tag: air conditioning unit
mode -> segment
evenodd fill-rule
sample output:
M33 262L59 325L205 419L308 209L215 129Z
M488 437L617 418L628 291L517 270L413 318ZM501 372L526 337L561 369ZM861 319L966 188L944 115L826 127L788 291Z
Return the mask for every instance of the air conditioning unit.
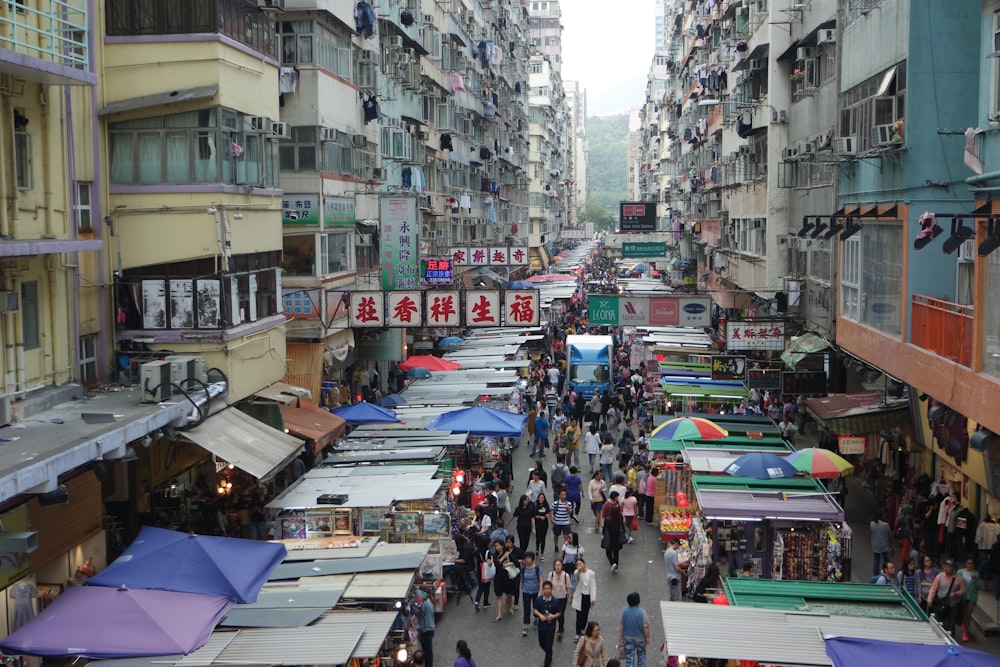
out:
M320 127L320 138L321 142L335 142L337 138L337 130L334 128Z
M419 140L423 140L425 141L429 139L429 132L426 130L418 130L416 134L416 135Z
M204 357L172 355L164 358L164 360L171 363L171 381L188 391L201 389L200 385L194 383L186 384L187 380L196 380L203 383L207 383L207 375Z
M798 147L785 147L782 152L782 159L787 161L795 159L798 155Z
M11 290L12 291L0 291L0 313L12 314L20 312L20 292Z
M834 153L838 155L854 155L857 151L857 137L854 136L834 137L832 147Z
M385 178L385 173L384 169L380 167L372 168L372 177L377 180L381 180Z
M761 60L755 58L753 59L748 59L746 69L749 71L757 71L761 69Z
M258 8L264 11L277 12L283 12L285 9L285 0L257 0L257 4Z
M351 135L351 139L352 145L356 148L363 148L367 146L367 138L361 134Z
M271 136L282 139L291 139L291 127L289 123L279 122L271 122Z
M404 41L402 37L398 35L389 36L388 43L390 47L399 49L403 48Z
M819 45L832 43L836 42L836 29L820 29L817 34L817 44Z
M798 47L796 50L796 60L805 60L813 58L815 55L815 50L810 47Z
M357 245L362 246L369 247L373 245L373 238L372 234L359 234L357 238Z
M362 49L359 53L359 60L364 61L371 61L373 58L373 51L366 49Z
M271 128L270 125L270 121L267 117L259 116L247 116L245 119L245 126L248 130L258 132L270 132Z
M172 362L164 360L141 363L140 371L141 403L158 403L168 400L172 394L170 385L172 381Z
M0 534L0 551L6 553L25 554L29 554L36 550L38 546L38 537L36 531L23 531L21 532L12 532Z
M962 262L974 262L976 257L975 244L975 239L969 239L962 242L959 248L958 259Z
M896 142L893 141L893 125L888 124L874 126L871 131L871 141L872 145L878 147L891 145Z
M801 154L806 155L810 155L816 153L816 146L815 142L806 142L803 144L801 144L799 150Z

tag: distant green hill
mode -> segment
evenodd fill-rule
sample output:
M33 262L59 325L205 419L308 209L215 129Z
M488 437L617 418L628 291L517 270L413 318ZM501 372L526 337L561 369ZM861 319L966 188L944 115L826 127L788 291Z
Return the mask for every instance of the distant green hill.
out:
M606 208L610 213L617 215L618 203L625 199L627 178L627 154L628 116L624 114L606 116L592 116L587 119L587 135L590 165L589 202Z

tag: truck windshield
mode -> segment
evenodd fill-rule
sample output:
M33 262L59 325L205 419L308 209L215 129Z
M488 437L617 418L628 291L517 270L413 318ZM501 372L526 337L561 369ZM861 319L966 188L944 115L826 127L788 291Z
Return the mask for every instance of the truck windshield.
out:
M607 365L597 364L579 364L577 365L572 365L569 379L574 382L586 384L593 383L604 383L609 381L610 375Z

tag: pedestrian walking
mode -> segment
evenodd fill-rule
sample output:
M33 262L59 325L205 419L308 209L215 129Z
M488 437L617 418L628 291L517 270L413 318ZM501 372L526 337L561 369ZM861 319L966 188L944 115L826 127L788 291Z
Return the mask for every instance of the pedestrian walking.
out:
M637 521L636 517L637 503L637 498L630 487L625 493L625 497L620 501L622 513L624 518L624 526L627 537L627 543L631 544L635 541L632 533L634 529L633 526Z
M548 438L549 422L545 411L541 410L535 420L535 440L532 445L531 457L535 457L537 452L538 457L544 458L548 447Z
M951 559L943 562L943 570L935 579L931 587L929 595L934 615L941 623L945 630L954 634L955 627L963 610L966 591L963 578L957 575L955 565Z
M535 562L535 556L534 552L529 551L524 554L524 558L521 567L521 592L523 600L523 610L522 619L523 625L522 636L527 638L529 630L529 624L535 600L540 592L543 575L541 568Z
M587 433L584 436L585 449L589 460L590 472L593 473L598 467L598 459L600 452L601 443L600 439L598 426L596 422L592 422Z
M624 520L620 505L618 501L619 497L618 491L611 491L609 498L602 509L602 547L605 551L612 573L616 573L619 568L619 560L621 548L626 541L625 537Z
M555 498L558 498L561 491L565 489L565 482L570 473L570 469L565 462L565 456L561 454L557 454L556 461L551 468L550 473L550 479L552 483L552 490Z
M582 488L583 482L578 470L576 466L571 466L569 475L564 481L567 494L567 499L574 505L574 515L579 517L582 501Z
M454 667L477 667L467 643L465 640L458 640L456 648L457 657L454 664Z
M600 633L600 625L595 621L590 621L587 625L583 636L578 640L574 651L573 664L582 667L605 667L606 661L606 649L605 642Z
M566 454L566 463L571 466L580 466L579 452L580 446L580 440L582 436L578 420L574 417L566 428L562 436L562 445L560 452Z
M657 480L658 470L654 467L649 469L646 479L644 516L646 524L652 524L657 517L654 517L654 509L655 489Z
M645 508L646 505L645 500L646 479L649 474L649 465L639 465L637 461L636 469L636 484L637 508L637 517L640 519L644 518Z
M681 590L681 580L683 571L687 569L688 563L679 564L679 553L678 548L680 541L675 537L670 539L669 548L665 550L664 555L665 574L668 586L669 601L681 601L682 597Z
M584 554L584 547L579 544L579 537L578 533L574 532L565 536L561 555L559 559L563 564L563 569L570 574L575 586L576 578L574 575L577 561Z
M872 576L878 576L882 567L882 564L891 558L892 548L892 540L890 527L884 519L883 513L880 509L874 520L870 522L871 538L871 542L873 554L873 569Z
M512 514L515 520L515 529L518 536L520 549L525 550L530 549L530 538L532 533L535 511L535 507L529 496L526 494L520 497L517 507L513 510Z
M512 560L511 555L506 549L505 544L499 542L494 545L493 559L495 566L494 592L496 599L497 612L494 622L501 621L505 607L512 617L514 613L513 593L515 589L515 579L517 575L512 578L508 565L515 571L519 570L517 563Z
M478 611L480 607L487 608L491 606L489 599L490 590L493 586L493 582L495 578L495 570L494 555L490 543L487 538L482 540L476 550L476 565L479 582L475 598L475 609Z
M604 503L607 497L607 485L602 478L601 471L595 471L588 486L588 495L593 513L595 518L595 527L601 528L601 514Z
M587 568L584 558L578 558L575 571L576 585L572 600L572 607L575 611L575 633L574 642L578 642L588 623L590 611L598 602L596 577L593 571Z
M976 607L980 588L980 578L975 566L975 562L973 558L967 559L965 568L959 573L965 584L966 594L965 592L961 621L962 628L961 639L967 642L970 638L968 632L971 621L972 614Z
M434 605L429 596L425 593L420 593L422 600L420 609L419 628L419 638L422 651L423 650L426 667L433 667L433 640L435 632L435 612Z
M553 588L553 596L560 602L560 614L557 623L556 641L562 641L565 623L565 616L569 601L569 597L572 592L572 579L568 572L564 569L562 559L556 558L553 562L553 568L547 577L548 581L552 582Z
M535 536L535 549L541 560L544 560L544 553L549 526L549 522L551 513L551 507L544 493L540 493L535 503L535 507L533 531Z
M613 467L615 459L614 452L614 444L611 439L610 434L606 434L600 446L599 455L600 468L604 479L610 483L613 479Z
M545 656L543 667L552 667L552 653L558 618L560 614L559 601L552 595L553 585L549 580L542 583L542 594L534 599L534 614L538 621L538 642Z
M650 637L650 631L649 616L645 610L640 607L640 596L638 592L633 592L627 595L627 605L621 612L619 644L624 648L626 667L646 667L646 650Z

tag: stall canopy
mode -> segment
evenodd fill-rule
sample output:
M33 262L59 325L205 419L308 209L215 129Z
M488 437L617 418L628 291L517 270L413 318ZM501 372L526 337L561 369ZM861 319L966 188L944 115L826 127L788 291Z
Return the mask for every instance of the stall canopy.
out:
M275 510L296 509L307 509L320 507L369 508L386 508L396 502L432 499L440 489L443 480L435 477L439 468L435 465L373 465L329 468L313 468L268 504L267 508ZM342 504L335 506L322 504L318 501L321 496L333 494L346 496Z
M302 440L312 440L317 451L341 435L347 426L345 420L331 413L327 410L305 400L301 400L293 404L281 405L281 411L288 433Z
M677 453L689 448L706 449L717 449L755 451L773 451L779 453L790 453L793 449L788 442L779 437L766 437L758 438L736 437L731 436L724 439L706 440L702 439L692 440L665 440L657 438L650 439L650 450Z
M835 433L844 435L874 433L906 425L909 421L909 402L905 399L885 401L882 397L882 392L863 392L865 393L848 394L818 398L807 399L805 404L806 410L817 422Z
M788 368L794 370L799 362L809 354L824 351L830 347L830 343L821 335L809 332L799 336L792 338L786 350L782 353L781 358Z
M913 644L900 642L848 637L826 637L826 651L834 667L852 667L869 664L885 667L996 667L1000 660L997 656L962 646Z
M88 584L116 588L120 587L152 589L218 595L243 603L255 601L259 591L273 569L284 559L286 552L285 545L251 540L190 534L148 526L144 526L135 540L122 555L101 572L89 580Z
M294 459L302 449L302 441L286 434L234 408L228 408L208 418L196 428L182 432L186 438L258 479L268 479Z
M898 587L846 582L773 580L729 577L723 581L724 592L731 606L742 607L751 607L792 612L914 621L927 621L928 617L913 597Z
M843 510L819 482L810 478L786 478L763 480L741 477L693 475L691 479L698 501L699 507L706 518L721 520L750 520L843 521Z
M430 355L414 355L397 365L400 370L407 371L417 368L421 368L433 371L451 371L461 369L461 364Z
M218 622L234 603L226 597L156 590L120 589L95 586L69 588L35 618L0 642L3 653L43 656L80 656L92 658L116 658L190 653L203 645Z
M427 424L426 429L431 430L441 430L456 433L465 433L478 436L511 437L518 437L522 434L526 421L526 416L482 406L475 406L442 414Z
M293 403L302 398L311 399L311 392L307 389L282 382L277 382L255 393L254 396L284 404L288 404Z
M833 615L715 605L703 605L680 602L661 602L661 615L666 641L666 654L710 659L755 661L770 665L828 666L834 664L827 654L824 637L853 637L871 639L890 637L901 642L930 645L949 645L952 641L938 625L928 622ZM851 663L852 667L857 665L884 664L879 662L863 661ZM706 632L706 628L724 628L725 632Z
M395 411L367 402L356 403L356 404L332 410L332 414L336 415L350 424L393 423L397 423L400 421L397 417Z

